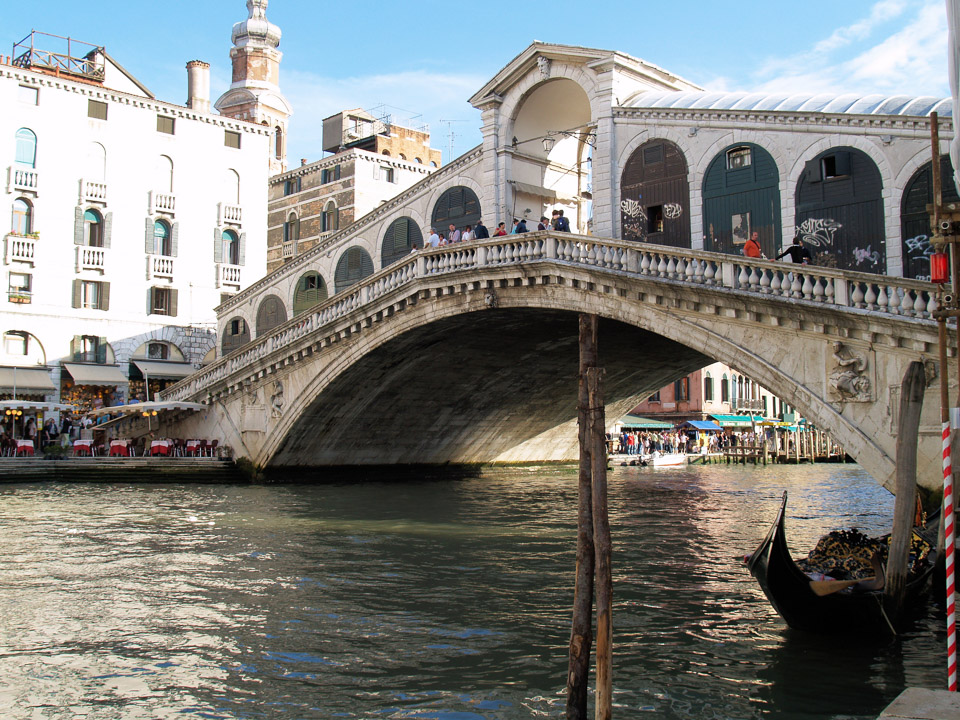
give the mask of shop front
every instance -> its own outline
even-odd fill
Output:
[[[98,364],[65,363],[61,366],[65,372],[61,373],[61,388],[60,392],[61,402],[75,406],[79,414],[83,415],[98,408],[122,403],[127,391],[128,381],[118,366]]]
[[[144,401],[151,401],[157,398],[160,392],[192,374],[196,371],[192,364],[183,362],[145,360],[138,359],[130,361],[129,378],[129,398]]]
[[[49,369],[45,367],[35,367],[0,366],[0,400],[18,400],[37,402],[44,402],[48,396],[56,394],[56,389],[51,379]]]

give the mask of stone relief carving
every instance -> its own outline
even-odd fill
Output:
[[[828,375],[830,393],[833,400],[841,402],[870,402],[872,398],[872,385],[867,371],[868,363],[867,357],[857,353],[839,341],[833,342],[832,367]]]
[[[273,388],[270,400],[271,410],[271,414],[273,418],[278,418],[282,415],[284,407],[284,392],[282,382],[279,380],[275,380],[273,384]]]
[[[540,77],[544,80],[550,78],[550,70],[551,62],[547,57],[540,56],[537,60],[538,67],[540,72]]]

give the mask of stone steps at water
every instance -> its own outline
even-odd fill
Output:
[[[200,482],[217,483],[244,482],[245,478],[238,470],[232,461],[212,458],[121,458],[96,457],[53,460],[41,458],[0,458],[0,483],[48,481],[81,482],[159,483],[168,482]]]

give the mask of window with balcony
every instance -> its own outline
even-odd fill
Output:
[[[338,209],[333,201],[329,201],[326,205],[322,214],[322,232],[330,232],[338,229],[339,222]]]
[[[103,120],[107,120],[108,107],[107,103],[91,99],[88,99],[88,117],[94,119]]]
[[[13,202],[12,215],[12,225],[11,230],[12,234],[23,236],[30,235],[33,231],[33,208],[31,203],[27,200],[23,198],[18,198]]]
[[[172,288],[164,287],[154,287],[149,289],[148,294],[148,313],[158,315],[173,316],[177,316],[177,290]]]
[[[156,128],[158,132],[171,135],[175,134],[175,118],[163,115],[158,115]]]
[[[294,243],[298,241],[300,236],[300,222],[296,212],[291,212],[287,217],[287,219],[283,227],[283,239],[284,243]],[[226,239],[226,231],[224,235]]]
[[[16,153],[15,158],[18,166],[34,169],[36,165],[37,135],[31,130],[27,128],[20,128],[16,134]]]
[[[235,265],[240,265],[240,243],[239,238],[236,232],[228,229],[223,232],[222,237],[223,248],[222,261],[228,264]]]
[[[32,275],[28,273],[9,272],[8,299],[9,302],[17,304],[30,304],[32,300]]]
[[[78,279],[74,280],[73,307],[77,308],[98,310],[109,311],[110,282],[101,281],[90,281]]]
[[[84,245],[91,247],[104,247],[103,219],[99,212],[93,209],[89,209],[84,212],[83,219],[83,233]]]
[[[151,253],[156,255],[169,256],[173,255],[171,240],[171,226],[163,219],[154,221],[153,228],[153,241]]]

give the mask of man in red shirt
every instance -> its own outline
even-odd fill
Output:
[[[758,232],[754,231],[751,235],[750,239],[746,241],[743,250],[743,255],[750,258],[762,258],[762,253],[758,238],[759,237]]]

